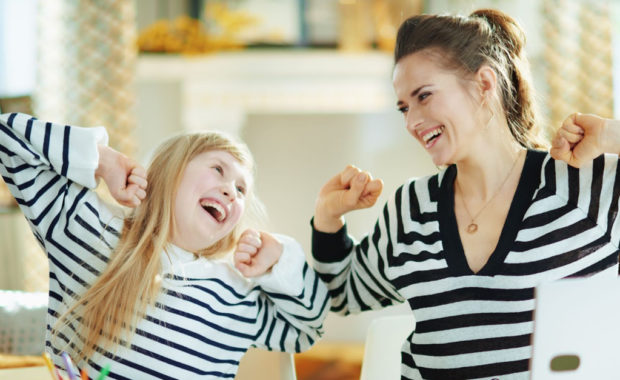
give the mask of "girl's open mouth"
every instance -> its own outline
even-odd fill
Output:
[[[221,223],[226,219],[226,211],[223,206],[216,202],[206,199],[200,200],[200,204],[204,210],[208,213],[217,221]]]

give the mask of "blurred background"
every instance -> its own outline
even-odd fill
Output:
[[[377,206],[348,217],[350,232],[359,238],[369,231],[384,201],[406,178],[431,174],[438,170],[406,131],[391,87],[392,51],[397,28],[405,18],[418,13],[468,13],[477,8],[492,7],[506,11],[521,23],[528,37],[527,49],[547,131],[553,131],[565,116],[575,111],[590,112],[609,117],[617,116],[620,40],[619,3],[611,0],[332,0],[0,0],[0,111],[5,112],[27,112],[41,119],[86,126],[105,125],[110,133],[112,146],[146,164],[153,148],[172,133],[217,128],[242,138],[249,146],[258,162],[257,193],[269,211],[269,229],[296,237],[310,253],[310,223],[317,191],[326,180],[350,163],[368,170],[385,181],[385,191]],[[410,313],[406,304],[388,309],[345,318],[329,315],[325,337],[311,351],[296,358],[299,379],[358,379],[367,325],[379,315]],[[0,289],[30,292],[47,292],[47,261],[3,184],[0,183]]]

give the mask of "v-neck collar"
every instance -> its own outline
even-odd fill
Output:
[[[446,169],[440,186],[438,208],[440,232],[446,259],[450,270],[459,275],[472,275],[491,276],[496,274],[507,256],[519,230],[519,226],[532,199],[535,189],[539,186],[541,169],[546,153],[542,151],[528,150],[517,188],[509,209],[497,246],[485,264],[478,272],[474,273],[468,265],[462,244],[454,211],[454,182],[457,172],[456,165],[452,165]]]

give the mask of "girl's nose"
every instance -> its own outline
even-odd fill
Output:
[[[223,195],[232,202],[236,197],[235,187],[234,183],[228,182],[224,182],[226,183],[223,183],[220,189]]]

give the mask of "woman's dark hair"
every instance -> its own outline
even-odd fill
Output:
[[[531,83],[529,65],[524,51],[525,34],[516,21],[504,13],[494,9],[483,9],[473,12],[469,17],[444,15],[418,15],[405,20],[398,31],[394,54],[395,64],[407,55],[426,49],[437,50],[442,56],[445,67],[470,73],[476,73],[481,66],[486,64],[493,68],[497,74],[502,104],[507,119],[511,134],[525,148],[542,148],[547,146],[538,122],[533,90]]]

